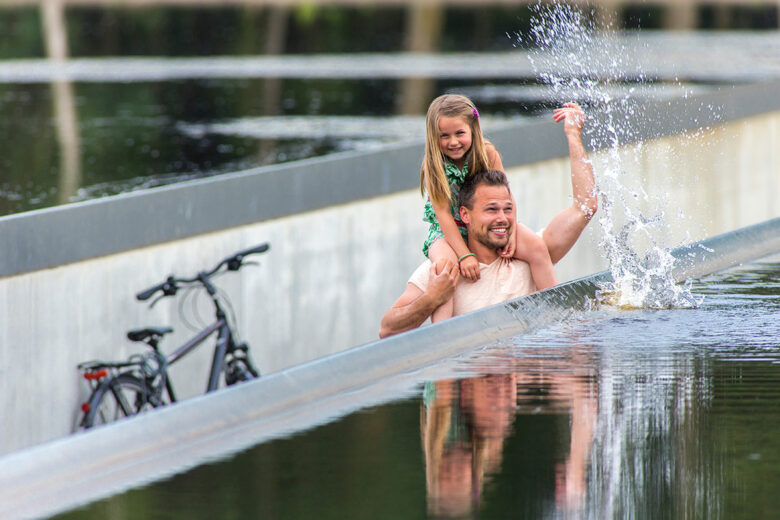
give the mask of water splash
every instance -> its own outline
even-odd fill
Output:
[[[642,89],[655,81],[643,72],[641,64],[632,62],[636,54],[626,50],[626,41],[632,37],[623,33],[618,38],[613,31],[600,31],[596,26],[594,12],[565,5],[544,3],[533,5],[530,34],[517,34],[518,44],[532,48],[529,54],[534,70],[551,91],[551,98],[560,103],[566,102],[572,91],[583,92],[580,98],[594,100],[587,110],[597,117],[591,117],[584,130],[585,135],[599,152],[592,158],[600,201],[599,223],[602,230],[601,248],[609,263],[613,281],[602,288],[599,295],[603,302],[623,307],[642,308],[696,307],[697,303],[691,294],[688,284],[677,284],[671,274],[675,260],[669,251],[679,244],[667,244],[673,217],[662,211],[662,198],[645,193],[642,180],[628,173],[633,169],[641,171],[644,153],[642,138],[647,139],[647,129],[654,127],[653,115],[644,110],[631,85]],[[612,87],[616,83],[627,83],[630,88],[619,91]]]

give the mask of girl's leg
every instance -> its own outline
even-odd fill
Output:
[[[516,242],[514,257],[515,258],[525,261],[529,264],[536,289],[540,290],[557,285],[558,282],[550,256],[547,247],[542,238],[527,227],[517,222],[515,234]]]
[[[429,248],[428,254],[431,262],[435,264],[437,273],[440,273],[448,261],[453,264],[457,264],[457,258],[454,251],[443,237],[434,241]],[[435,310],[431,317],[432,324],[433,323],[447,319],[453,316],[454,307],[453,298],[450,299]]]

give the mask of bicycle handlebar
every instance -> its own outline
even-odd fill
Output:
[[[175,278],[171,275],[163,282],[140,292],[136,294],[136,298],[142,301],[147,300],[159,291],[163,291],[163,296],[171,296],[176,294],[178,288],[177,283],[186,283],[203,282],[202,278],[208,278],[212,276],[224,266],[227,266],[227,270],[233,271],[237,271],[244,265],[243,262],[247,256],[266,252],[270,247],[267,242],[252,248],[240,251],[220,261],[212,270],[200,273],[194,277],[190,278]]]
[[[255,247],[245,250],[236,253],[230,257],[224,259],[210,272],[205,276],[210,276],[219,270],[221,266],[226,264],[228,269],[234,271],[240,269],[244,258],[249,255],[263,253],[269,249],[269,244],[265,243]]]
[[[162,290],[165,295],[172,295],[176,293],[176,280],[170,275],[167,280],[159,284],[149,288],[136,294],[137,299],[142,301],[148,299],[158,291]]]

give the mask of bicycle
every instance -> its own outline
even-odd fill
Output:
[[[143,354],[135,354],[126,361],[116,362],[90,361],[77,365],[83,377],[91,386],[90,398],[81,406],[83,416],[79,426],[86,429],[98,424],[111,422],[178,401],[168,373],[168,368],[203,343],[216,332],[216,341],[206,389],[206,393],[217,390],[222,376],[228,386],[261,376],[248,354],[249,346],[244,342],[239,342],[235,330],[235,323],[229,303],[225,304],[231,311],[229,320],[216,286],[212,283],[211,278],[220,272],[237,271],[250,262],[244,262],[247,256],[266,252],[270,248],[267,243],[237,253],[224,259],[209,271],[202,271],[192,278],[177,278],[170,276],[163,282],[138,293],[135,297],[140,301],[146,301],[156,294],[162,293],[150,304],[151,308],[162,298],[176,295],[180,289],[205,289],[214,305],[215,321],[203,329],[168,356],[160,351],[158,344],[165,335],[173,331],[171,327],[151,327],[128,331],[127,336],[130,341],[143,343],[151,349]]]

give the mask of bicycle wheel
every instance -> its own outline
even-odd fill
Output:
[[[86,406],[85,416],[81,425],[86,428],[115,421],[155,407],[149,402],[151,390],[137,377],[130,374],[120,374],[120,375],[106,379],[95,389]]]

